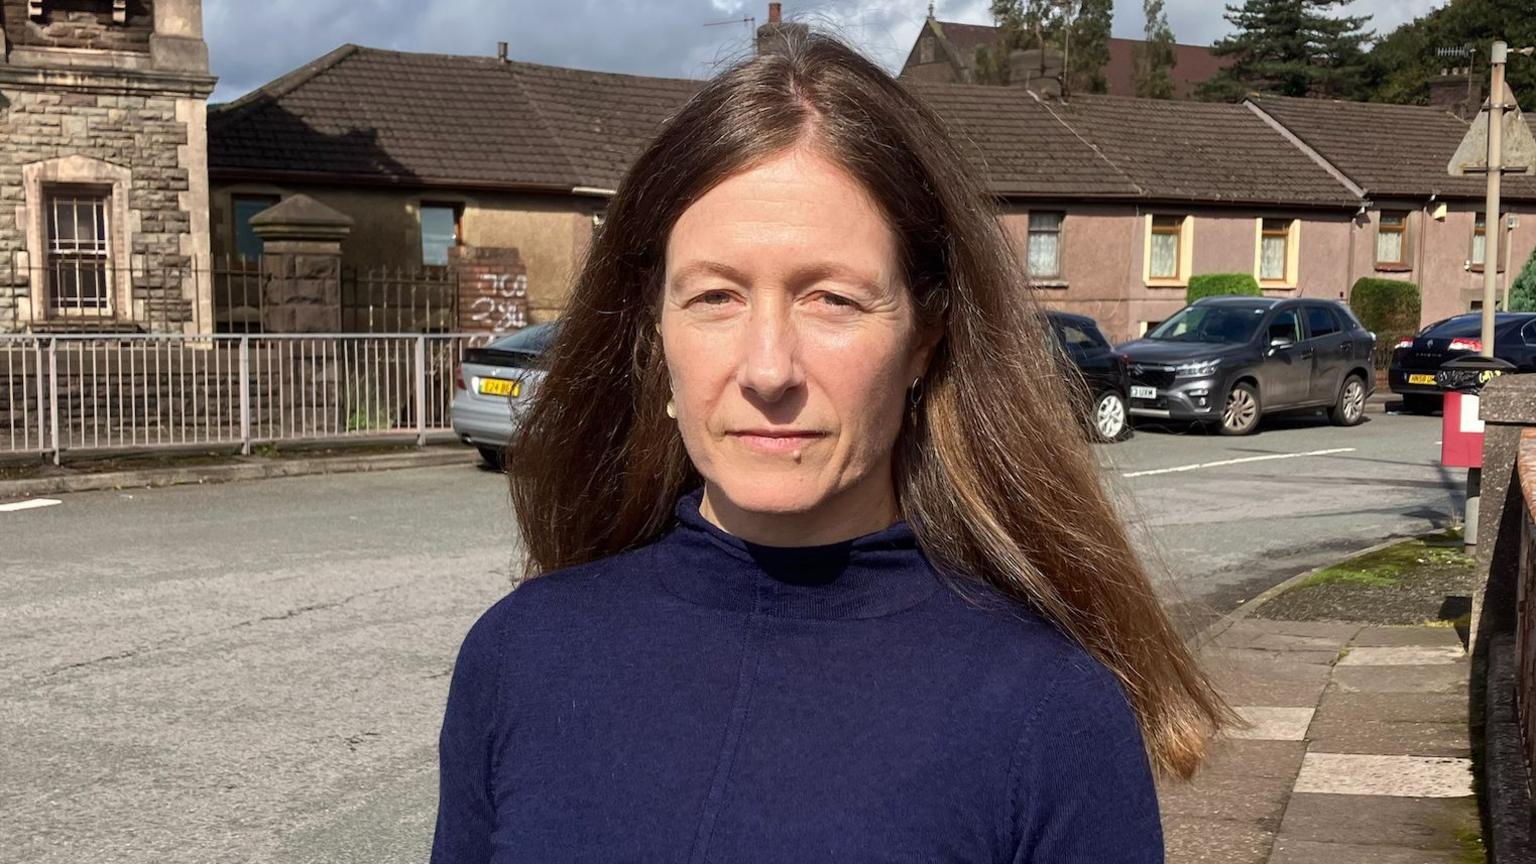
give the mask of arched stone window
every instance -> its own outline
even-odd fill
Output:
[[[130,244],[134,232],[128,200],[132,177],[130,169],[90,157],[71,155],[22,166],[25,203],[20,226],[26,237],[28,285],[32,319],[72,317],[132,319]]]

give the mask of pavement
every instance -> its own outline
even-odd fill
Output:
[[[1169,864],[1216,862],[1224,864],[1461,864],[1483,860],[1468,731],[1468,659],[1454,628],[1429,626],[1389,627],[1349,623],[1269,621],[1248,618],[1233,621],[1203,647],[1201,655],[1225,696],[1250,725],[1217,741],[1212,759],[1192,783],[1165,783],[1160,791]]]

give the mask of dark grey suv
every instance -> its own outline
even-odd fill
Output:
[[[1344,305],[1327,300],[1213,296],[1187,306],[1143,338],[1120,346],[1130,363],[1130,414],[1137,416],[1218,424],[1222,434],[1239,435],[1253,433],[1263,415],[1283,411],[1325,408],[1336,425],[1355,425],[1363,419],[1365,402],[1374,387],[1373,351],[1375,339]]]

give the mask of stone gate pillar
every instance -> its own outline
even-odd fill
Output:
[[[290,197],[251,218],[251,229],[265,242],[261,262],[262,302],[262,330],[271,333],[337,333],[342,329],[341,274],[341,242],[351,232],[352,218],[299,193]]]

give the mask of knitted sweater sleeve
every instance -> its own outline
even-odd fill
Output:
[[[505,600],[481,616],[462,643],[452,675],[439,742],[440,775],[438,811],[430,861],[434,864],[483,864],[491,860],[496,814],[494,780],[496,756],[502,731],[499,727],[504,634],[500,621],[506,604]]]
[[[1012,808],[1016,844],[1010,864],[1161,864],[1164,859],[1163,837],[1153,774],[1134,712],[1113,672],[1082,653],[1065,659],[1023,735],[1015,760]]]

